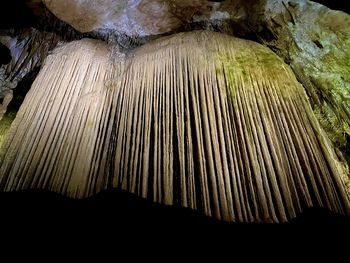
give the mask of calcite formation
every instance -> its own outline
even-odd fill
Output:
[[[120,188],[160,203],[192,208],[222,220],[244,222],[283,222],[291,219],[308,207],[323,207],[340,214],[350,214],[349,183],[348,173],[339,162],[329,141],[315,118],[303,87],[299,84],[289,66],[267,48],[254,42],[215,33],[198,31],[165,37],[145,45],[130,53],[126,58],[117,50],[112,51],[104,44],[91,40],[77,41],[61,47],[48,57],[13,124],[1,150],[0,163],[0,188],[9,191],[32,188],[46,189],[77,198],[86,197],[108,188]]]
[[[165,1],[157,0],[111,0],[105,1],[81,0],[63,0],[59,1],[43,0],[47,7],[56,15],[82,32],[96,31],[101,33],[113,31],[118,36],[125,34],[133,39],[142,36],[157,35],[176,31],[179,27],[185,27],[201,21],[208,21],[202,27],[208,26],[214,21],[231,21],[237,26],[230,31],[223,28],[216,29],[246,36],[253,36],[261,42],[271,48],[291,66],[298,79],[302,83],[308,94],[314,111],[319,121],[334,145],[345,151],[350,137],[350,89],[349,40],[350,16],[342,12],[331,10],[324,6],[308,0],[228,0],[216,2],[201,0],[192,1],[174,0]],[[232,28],[232,23],[227,25]]]
[[[52,54],[48,56],[43,67],[29,92],[14,121],[2,148],[0,175],[2,188],[10,190],[18,190],[28,188],[43,188],[73,196],[86,196],[93,192],[97,192],[102,189],[98,181],[99,169],[103,162],[103,155],[107,131],[108,113],[112,110],[110,94],[111,90],[106,85],[107,81],[117,76],[116,69],[119,64],[111,62],[110,51],[103,42],[86,39],[78,42],[73,42],[59,48]]]

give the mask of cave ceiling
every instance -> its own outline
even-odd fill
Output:
[[[76,29],[82,32],[99,31],[114,29],[120,33],[131,35],[143,36],[167,33],[187,24],[194,22],[229,19],[234,18],[238,19],[245,16],[245,6],[259,1],[252,0],[248,1],[236,0],[215,1],[199,0],[190,1],[184,0],[171,0],[167,1],[161,0],[107,0],[103,1],[89,0],[62,0],[60,1],[42,0],[51,12],[64,21],[70,24]]]

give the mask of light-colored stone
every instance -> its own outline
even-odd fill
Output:
[[[228,0],[218,3],[211,2],[206,0],[194,0],[192,1],[184,0],[97,0],[43,0],[47,7],[58,17],[82,32],[113,30],[131,36],[142,36],[155,35],[169,32],[192,22],[220,19],[240,19],[246,16],[246,12],[243,5],[244,0]],[[251,3],[257,1],[247,1]]]
[[[115,49],[113,53],[103,42],[85,39],[62,46],[49,55],[43,68],[19,111],[0,152],[0,190],[12,191],[31,188],[51,190],[72,197],[85,197],[111,187],[119,188],[160,203],[197,209],[209,216],[228,221],[253,222],[283,222],[291,219],[309,207],[323,207],[341,214],[350,214],[350,198],[346,173],[338,163],[334,151],[319,125],[308,102],[305,91],[287,65],[269,49],[255,42],[236,38],[223,34],[204,31],[196,31],[168,36],[149,43],[129,53],[126,58]]]

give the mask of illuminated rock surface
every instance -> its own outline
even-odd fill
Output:
[[[13,124],[1,152],[0,183],[2,190],[10,191],[30,188],[51,190],[72,197],[86,197],[107,188],[120,188],[160,203],[189,207],[222,220],[245,222],[281,222],[289,220],[308,207],[320,206],[341,214],[349,213],[349,185],[347,172],[337,160],[335,153],[313,114],[303,87],[299,84],[290,68],[268,48],[256,43],[216,33],[198,31],[166,37],[142,46],[124,58],[117,50],[109,50],[105,44],[94,40],[83,40],[60,47],[48,57]]]
[[[255,35],[258,40],[271,48],[291,66],[298,79],[304,86],[311,100],[312,106],[321,124],[336,147],[346,151],[346,144],[350,137],[350,81],[348,77],[350,73],[350,54],[349,47],[350,31],[350,16],[342,12],[331,10],[324,6],[308,0],[282,1],[278,0],[252,0],[248,1],[234,0],[221,1],[217,3],[204,0],[191,1],[175,0],[166,1],[154,0],[124,0],[120,1],[66,0],[59,1],[45,0],[47,7],[56,15],[82,32],[95,31],[103,32],[112,31],[116,34],[124,34],[136,38],[140,36],[156,35],[174,31],[180,27],[184,27],[199,21],[207,21],[207,26],[216,21],[231,21],[238,25],[231,33],[236,34]],[[219,31],[230,31],[222,27]]]
[[[189,23],[198,21],[209,20],[235,19],[240,19],[246,15],[246,5],[242,5],[243,0],[228,0],[216,3],[205,0],[196,0],[192,1],[182,0],[171,0],[167,1],[159,0],[106,0],[102,1],[90,0],[59,0],[61,1],[43,0],[46,5],[56,16],[70,24],[78,30],[82,32],[87,32],[95,30],[100,31],[111,29],[130,35],[137,35],[141,36],[162,34],[171,31]],[[252,6],[256,1],[244,1]]]
[[[349,148],[349,144],[345,146],[350,137],[350,16],[344,12],[331,10],[319,4],[307,0],[292,1],[278,1],[270,0],[266,6],[261,22],[266,26],[265,36],[261,36],[261,41],[271,48],[291,66],[298,79],[303,85],[306,90],[315,113],[321,125],[326,131],[329,137],[335,145],[344,149]]]
[[[46,60],[43,68],[28,94],[9,132],[9,139],[3,144],[3,150],[8,153],[2,156],[1,181],[7,185],[12,184],[15,189],[37,187],[49,188],[55,191],[80,196],[86,195],[88,191],[102,190],[95,181],[95,188],[90,190],[84,189],[89,179],[96,178],[101,158],[100,154],[105,144],[107,114],[111,109],[109,94],[109,90],[105,85],[107,80],[116,76],[113,65],[110,61],[110,52],[104,43],[95,40],[84,40],[79,42],[73,42],[57,49]]]

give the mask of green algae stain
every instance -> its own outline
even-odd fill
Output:
[[[87,123],[87,127],[91,129],[93,129],[95,126],[95,124],[93,120],[88,120]]]
[[[321,125],[335,145],[339,147],[343,146],[346,142],[346,137],[350,135],[350,38],[348,30],[334,30],[340,26],[345,27],[343,22],[338,25],[338,13],[330,13],[313,22],[313,26],[305,24],[289,25],[288,28],[295,43],[298,43],[299,49],[294,49],[292,45],[288,48],[295,65],[303,68],[302,74],[305,79],[309,79],[312,85],[303,83],[309,94],[315,94],[318,98],[314,99],[313,110]]]
[[[224,75],[228,87],[230,91],[230,95],[234,100],[236,97],[236,88],[237,84],[243,81],[243,85],[251,82],[252,76],[257,82],[261,81],[259,75],[261,74],[272,82],[276,81],[275,75],[284,72],[285,69],[283,60],[276,55],[273,51],[257,43],[252,44],[248,42],[245,47],[236,48],[234,52],[217,52],[216,59],[217,63],[216,73],[220,76]],[[287,93],[284,95],[289,96],[289,86],[297,84],[288,78],[284,79],[286,85],[281,85],[280,88],[282,93]]]
[[[338,113],[337,115],[338,110],[333,108],[329,103],[323,102],[322,104],[314,107],[314,112],[321,125],[324,129],[328,135],[329,139],[334,143],[336,147],[342,147],[346,142],[346,134],[350,134],[350,128],[348,124],[342,120]]]
[[[344,41],[340,48],[333,48],[324,56],[320,60],[323,64],[322,72],[312,75],[314,81],[321,91],[327,102],[319,106],[323,109],[318,109],[318,112],[322,126],[327,130],[332,140],[336,145],[341,146],[346,143],[346,134],[350,136],[350,41]]]
[[[8,132],[12,123],[16,116],[16,112],[7,112],[0,121],[0,149]]]

